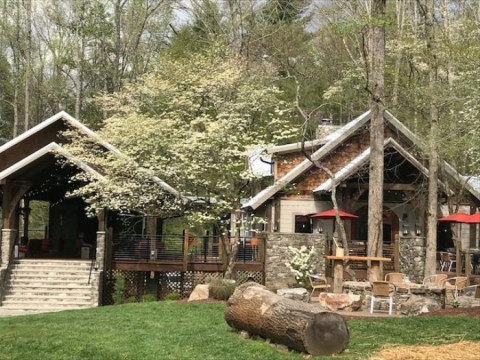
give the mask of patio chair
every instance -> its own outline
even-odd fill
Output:
[[[447,272],[451,272],[452,266],[455,264],[456,267],[456,255],[452,254],[448,252],[442,252],[442,262],[441,271],[444,271],[445,268],[448,268]]]
[[[445,280],[444,279],[444,283],[446,290],[452,292],[455,300],[458,297],[459,293],[463,293],[466,287],[468,279],[467,277],[453,277]]]
[[[405,274],[397,272],[393,272],[385,275],[385,281],[393,284],[397,287],[403,287],[407,286],[406,278]]]
[[[319,293],[327,291],[330,287],[330,286],[325,278],[318,275],[314,275],[312,274],[310,275],[309,276],[309,281],[312,288],[311,295],[310,293],[310,298],[312,298],[315,291],[319,289]]]
[[[371,298],[370,313],[373,314],[374,308],[374,303],[377,301],[387,300],[389,304],[389,308],[388,312],[391,316],[393,307],[393,298],[395,294],[396,290],[395,285],[389,282],[385,281],[373,281],[372,284],[372,293]]]
[[[445,285],[445,281],[448,277],[448,275],[446,274],[435,274],[437,275],[432,275],[424,278],[423,283],[424,286],[437,286],[442,287]]]

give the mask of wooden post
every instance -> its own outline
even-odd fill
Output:
[[[184,232],[183,252],[183,270],[187,272],[188,266],[189,247],[188,241],[189,237],[188,233],[188,229],[185,229]]]
[[[336,293],[342,293],[343,287],[343,271],[344,273],[343,259],[334,259],[334,273],[333,292]]]
[[[382,279],[381,272],[382,274],[382,262],[380,261],[375,260],[371,260],[371,281],[381,281]]]
[[[471,255],[469,250],[468,250],[464,253],[465,259],[465,263],[464,261],[465,267],[465,275],[467,278],[467,285],[465,286],[469,286],[470,284],[471,266],[472,262],[471,261]]]
[[[393,252],[394,250],[394,268],[395,272],[401,272],[400,267],[400,238],[398,234],[395,235],[394,247]]]

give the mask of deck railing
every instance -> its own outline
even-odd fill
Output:
[[[219,236],[206,235],[204,236],[186,236],[182,234],[166,235],[153,235],[147,236],[135,234],[119,235],[113,237],[113,261],[161,262],[176,262],[201,263],[221,263],[226,257],[226,253],[231,253],[230,239]],[[251,262],[260,261],[259,250],[261,246],[258,240],[253,241],[248,237],[242,237],[238,243],[237,254],[236,258],[237,262]]]

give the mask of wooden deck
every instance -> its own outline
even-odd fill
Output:
[[[115,270],[134,271],[169,272],[187,271],[220,272],[224,271],[228,256],[225,252],[225,246],[221,246],[221,241],[227,241],[219,237],[208,236],[196,238],[187,235],[185,236],[174,235],[172,236],[161,236],[143,238],[139,237],[132,237],[121,239],[116,239],[111,258],[107,265],[107,269]],[[264,241],[256,241],[254,246],[249,238],[242,238],[238,244],[234,271],[264,271],[265,248]],[[233,249],[229,248],[229,255]]]
[[[110,268],[118,270],[139,271],[167,272],[174,271],[194,271],[217,272],[222,272],[224,269],[222,262],[209,263],[201,262],[188,262],[186,268],[183,262],[175,261],[134,261],[122,260],[120,261],[112,261]],[[235,268],[233,269],[241,271],[264,271],[264,262],[253,261],[243,262],[235,262]]]

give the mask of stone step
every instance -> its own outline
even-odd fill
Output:
[[[19,312],[45,312],[84,308],[96,306],[92,290],[98,282],[98,272],[93,269],[90,260],[72,260],[21,259],[16,261],[8,275],[4,295],[4,299],[0,308],[4,311]]]
[[[12,266],[12,269],[27,269],[25,268],[38,269],[42,268],[49,269],[66,269],[64,268],[72,269],[76,269],[89,270],[90,268],[96,266],[89,263],[63,263],[65,264],[59,263],[20,263]]]
[[[91,259],[87,260],[77,259],[51,259],[29,258],[25,258],[23,259],[17,259],[12,262],[15,264],[89,264],[93,261]]]
[[[31,281],[36,282],[40,281],[59,280],[72,281],[70,280],[88,281],[88,275],[76,274],[70,275],[72,274],[63,274],[43,275],[35,276],[32,274],[25,275],[23,274],[12,274],[9,278],[11,282],[22,281]]]
[[[58,288],[46,287],[41,288],[35,287],[30,288],[8,288],[6,296],[15,295],[24,295],[33,296],[37,295],[41,296],[50,294],[55,295],[75,296],[77,295],[82,296],[85,294],[90,295],[91,291],[90,287],[86,287],[77,289],[73,289],[64,287],[63,288],[59,287]]]
[[[87,293],[83,294],[68,295],[58,294],[48,294],[44,295],[34,294],[24,294],[12,294],[4,296],[4,302],[22,303],[27,302],[37,302],[41,303],[50,302],[79,302],[77,303],[84,302],[88,303],[91,302],[91,294]]]
[[[33,290],[58,290],[73,291],[77,291],[91,289],[91,284],[77,284],[66,286],[63,283],[59,284],[33,284],[27,283],[16,286],[12,286],[12,285],[7,283],[6,289],[8,292],[16,290],[22,291]]]
[[[92,307],[91,301],[90,303],[83,302],[44,302],[46,303],[39,302],[35,302],[25,301],[21,302],[17,301],[14,302],[4,301],[1,308],[7,309],[30,310],[62,310],[78,308],[85,308]]]
[[[42,279],[15,279],[15,280],[7,282],[7,287],[11,288],[22,287],[55,286],[62,287],[66,288],[74,286],[83,285],[87,286],[92,284],[92,280],[89,284],[87,283],[88,279],[71,279],[67,280],[49,279],[44,280]]]
[[[90,272],[90,267],[84,266],[86,267],[58,266],[30,266],[24,265],[26,266],[15,266],[11,268],[12,273],[13,272],[18,271],[30,271],[34,272],[37,271],[60,272],[71,271]],[[91,272],[95,271],[93,267]]]
[[[61,266],[53,264],[49,265],[31,264],[24,264],[20,265],[15,265],[11,267],[11,271],[25,270],[32,271],[40,271],[44,270],[53,271],[90,271],[90,265],[80,265],[76,266],[68,265]],[[93,266],[92,269],[93,272]]]

